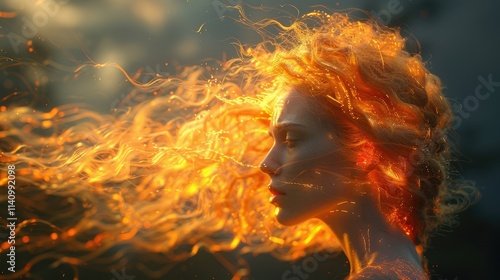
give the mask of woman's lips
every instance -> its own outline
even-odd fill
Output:
[[[269,188],[270,192],[274,195],[285,195],[285,193],[281,191],[278,190],[272,186],[269,186]]]
[[[286,195],[284,192],[280,191],[275,188],[271,186],[269,186],[269,189],[272,194],[273,194],[269,200],[270,203],[278,207],[281,205],[281,202],[285,195]]]

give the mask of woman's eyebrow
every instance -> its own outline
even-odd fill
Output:
[[[273,131],[275,132],[279,132],[290,128],[293,127],[306,127],[305,125],[297,123],[285,122],[287,123],[280,123],[275,125],[273,130],[270,128],[268,132],[269,136],[273,136]]]

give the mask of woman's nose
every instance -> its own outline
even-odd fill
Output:
[[[264,162],[262,162],[259,166],[260,170],[264,173],[269,174],[273,174],[274,172],[274,170],[268,166],[269,165]]]
[[[259,166],[260,170],[264,173],[271,175],[272,174],[277,175],[277,174],[279,171],[279,164],[273,160],[272,159],[272,150],[270,150],[266,157],[264,159]]]

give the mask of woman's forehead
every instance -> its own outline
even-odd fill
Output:
[[[275,127],[281,124],[297,124],[305,126],[315,126],[317,122],[317,118],[315,118],[313,113],[311,109],[311,104],[313,101],[307,98],[297,90],[291,89],[284,94],[277,101],[274,107],[273,117],[271,124],[271,128]]]

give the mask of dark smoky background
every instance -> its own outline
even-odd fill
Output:
[[[2,97],[17,93],[18,97],[0,101],[3,106],[13,102],[19,105],[30,104],[42,108],[77,102],[87,104],[103,114],[135,104],[138,100],[124,98],[133,89],[119,69],[111,67],[85,67],[74,77],[76,68],[92,61],[96,63],[114,62],[130,74],[139,73],[137,79],[144,83],[157,75],[166,76],[173,75],[178,67],[204,64],[207,58],[226,60],[237,56],[234,42],[249,44],[258,42],[260,38],[255,32],[237,23],[238,12],[229,6],[243,3],[250,18],[257,19],[266,17],[279,18],[286,15],[285,11],[293,15],[302,14],[323,7],[335,12],[353,8],[367,11],[384,23],[402,29],[404,34],[418,39],[422,56],[433,72],[442,79],[445,94],[452,102],[456,116],[454,125],[460,141],[462,176],[475,182],[482,193],[482,200],[461,215],[459,227],[440,231],[432,238],[427,255],[433,279],[500,279],[498,265],[500,213],[497,200],[500,195],[496,176],[500,173],[500,96],[500,21],[498,15],[500,2],[492,0],[471,1],[459,0],[426,0],[334,1],[183,0],[0,0],[0,93]],[[250,279],[343,279],[348,273],[348,265],[343,255],[321,260],[310,256],[292,263],[281,262],[268,255],[244,256],[251,269]],[[174,265],[172,270],[160,279],[231,279],[231,273],[218,260],[222,257],[201,252],[195,257]],[[128,264],[121,269],[98,271],[81,268],[80,279],[150,279]],[[61,266],[60,271],[37,267],[44,279],[72,279],[72,271]],[[306,274],[294,273],[295,269],[305,269],[312,270]],[[235,256],[230,252],[222,256],[233,261]],[[15,66],[20,59],[24,65]],[[29,96],[23,96],[22,92],[30,92]]]

